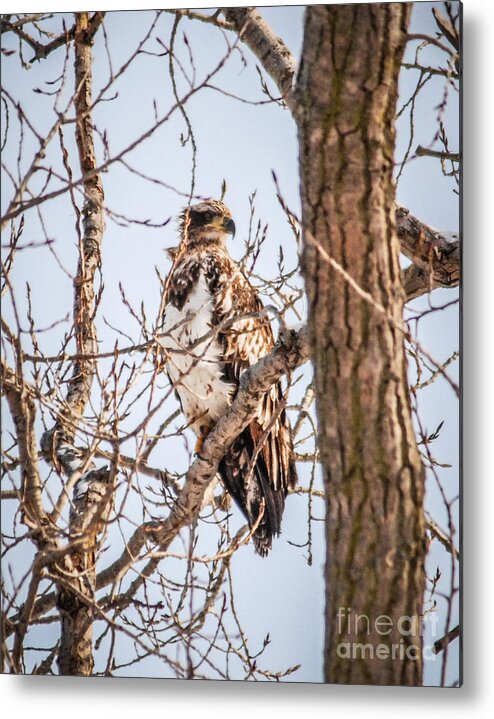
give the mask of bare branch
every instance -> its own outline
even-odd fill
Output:
[[[164,12],[170,13],[192,20],[196,20],[205,23],[213,25],[222,29],[231,30],[235,30],[234,25],[230,22],[221,20],[216,13],[212,15],[209,15],[197,12],[187,9],[164,9]]]
[[[456,78],[458,77],[457,73],[453,71],[450,67],[446,68],[427,66],[422,65],[417,62],[411,63],[407,63],[405,62],[401,64],[403,68],[409,70],[416,70],[425,75],[436,75],[443,76],[449,78]]]
[[[255,8],[227,8],[223,10],[226,19],[235,29],[242,41],[246,43],[259,60],[266,71],[278,87],[286,104],[295,115],[296,105],[293,92],[293,86],[296,70],[296,64],[292,54],[283,41],[275,35],[271,28]]]
[[[28,43],[35,52],[34,56],[30,59],[30,63],[46,58],[53,51],[73,40],[75,36],[76,28],[75,24],[69,29],[59,35],[48,43],[44,44],[38,41],[23,30],[24,21],[22,24],[16,23],[12,23],[2,20],[2,32],[11,31],[18,35],[21,39]],[[88,31],[88,37],[92,37],[100,25],[105,15],[105,12],[95,12],[89,22]]]
[[[445,531],[439,527],[437,523],[430,517],[427,517],[427,528],[433,537],[438,540],[453,557],[458,560],[460,555],[458,550],[455,546],[451,537],[449,537]]]
[[[432,8],[432,12],[438,27],[442,33],[452,45],[458,53],[460,49],[460,39],[458,31],[450,21],[443,16],[437,8]]]
[[[454,162],[460,162],[461,157],[460,153],[456,153],[443,151],[439,151],[424,147],[420,145],[416,148],[415,154],[419,157],[426,156],[443,160],[446,160]]]
[[[441,652],[455,639],[460,636],[460,629],[459,624],[453,628],[444,636],[440,639],[435,642],[433,646],[433,652],[438,655]]]
[[[414,33],[407,36],[407,40],[411,41],[416,40],[420,40],[433,45],[437,47],[455,59],[457,58],[457,53],[436,38],[432,36],[422,33]]]
[[[123,555],[97,576],[96,585],[98,589],[116,582],[139,557],[141,550],[148,541],[154,543],[156,552],[164,552],[182,528],[191,524],[198,516],[206,488],[215,475],[218,465],[226,450],[247,424],[252,420],[262,396],[287,373],[291,372],[309,359],[310,348],[307,326],[300,329],[289,331],[271,352],[249,369],[242,375],[239,392],[227,413],[221,418],[205,440],[201,452],[189,469],[184,486],[169,516],[161,522],[149,522],[139,526],[129,540]],[[139,576],[125,596],[125,600],[110,597],[109,601],[121,606],[130,600],[137,588],[156,567],[157,560],[152,560],[147,571],[141,571]],[[54,593],[38,599],[33,609],[32,618],[40,617],[55,606],[56,597]],[[6,624],[6,633],[10,634],[15,628],[18,617],[14,616]]]

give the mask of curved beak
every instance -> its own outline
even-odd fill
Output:
[[[230,219],[225,219],[224,224],[224,228],[227,233],[232,235],[233,238],[235,236],[236,228],[235,224],[232,218],[228,218]]]

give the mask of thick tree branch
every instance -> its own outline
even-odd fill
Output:
[[[76,139],[83,179],[84,195],[83,220],[84,230],[80,245],[80,257],[74,288],[74,305],[73,314],[77,354],[84,356],[96,353],[98,348],[94,322],[95,306],[95,294],[94,283],[96,271],[101,264],[101,246],[104,228],[104,216],[103,209],[104,193],[100,174],[95,172],[97,165],[90,111],[92,102],[91,46],[94,30],[87,13],[77,15],[75,39],[75,76],[77,90],[74,103],[77,117]],[[96,368],[96,360],[84,359],[75,361],[66,400],[71,417],[81,417],[89,399],[93,379]],[[53,428],[42,437],[41,446],[45,457],[59,466],[69,475],[74,470],[72,453],[66,453],[67,446],[72,444],[73,432],[62,414]]]
[[[402,272],[402,281],[405,292],[408,302],[422,295],[430,292],[440,286],[433,282],[429,273],[412,264]]]
[[[42,501],[42,486],[39,471],[34,423],[35,417],[35,404],[22,379],[16,376],[15,372],[2,359],[0,376],[2,393],[7,399],[16,431],[21,472],[21,486],[22,508],[25,523],[33,530],[42,532],[42,528],[49,523]]]
[[[296,68],[294,57],[281,38],[277,37],[268,24],[259,13],[256,8],[227,8],[223,10],[226,20],[233,26],[240,38],[251,50],[256,56],[265,70],[276,84],[286,104],[295,116],[296,113],[296,104],[294,99],[293,90]]]
[[[458,286],[460,279],[460,245],[458,240],[450,241],[440,232],[433,229],[417,219],[404,207],[396,206],[396,214],[397,230],[401,252],[413,262],[413,266],[404,272],[404,282],[407,298],[412,299],[427,291],[440,287],[453,287]]]

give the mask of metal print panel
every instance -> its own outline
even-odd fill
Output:
[[[459,376],[461,3],[419,2],[2,15],[2,669],[3,673],[424,686],[460,686],[460,579]]]

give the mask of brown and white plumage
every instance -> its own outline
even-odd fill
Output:
[[[247,317],[262,310],[262,304],[256,292],[226,249],[226,238],[236,230],[228,208],[221,201],[207,200],[185,210],[181,218],[181,238],[179,247],[173,252],[173,266],[165,284],[165,305],[161,330],[161,344],[167,351],[166,370],[178,396],[185,416],[199,439],[204,438],[217,421],[226,411],[236,394],[241,374],[272,350],[274,341],[269,321],[263,317]],[[227,451],[219,466],[219,474],[224,485],[246,517],[251,527],[262,517],[254,535],[255,548],[263,557],[269,551],[273,536],[279,534],[287,489],[294,486],[296,480],[291,433],[284,409],[281,385],[277,384],[265,395],[259,405],[257,415]]]

